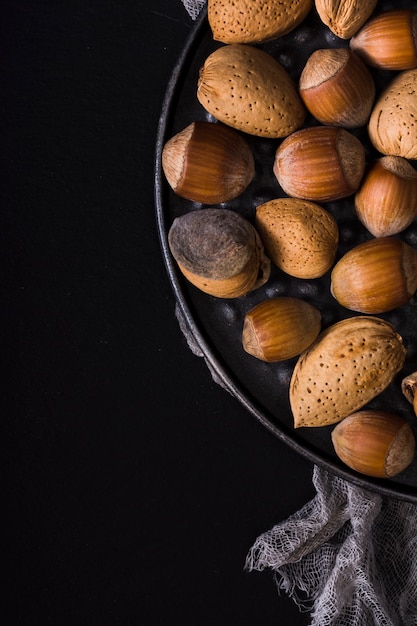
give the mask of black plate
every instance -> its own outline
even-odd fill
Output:
[[[242,348],[241,336],[244,314],[263,299],[283,294],[301,297],[317,306],[322,311],[322,328],[355,314],[338,306],[329,291],[330,273],[317,280],[296,280],[273,268],[270,281],[263,287],[239,299],[220,299],[204,294],[188,283],[179,272],[168,248],[167,235],[173,218],[203,206],[178,197],[168,186],[161,167],[162,148],[167,140],[194,120],[215,121],[198,102],[196,92],[199,71],[208,55],[222,44],[213,41],[205,10],[197,22],[170,79],[161,113],[157,139],[155,167],[155,194],[157,222],[163,256],[178,305],[209,366],[226,389],[271,432],[308,459],[357,485],[387,495],[417,503],[417,460],[396,478],[380,480],[366,477],[351,470],[337,459],[330,438],[332,427],[294,429],[288,397],[289,382],[296,359],[274,364],[264,363],[246,354]],[[317,48],[348,46],[348,42],[338,39],[322,23],[313,9],[307,19],[293,32],[262,46],[284,65],[296,82],[308,57]],[[394,311],[380,316],[393,324],[403,338],[408,353],[405,367],[389,388],[369,404],[369,408],[388,408],[409,419],[417,436],[417,423],[410,405],[400,391],[401,378],[417,369],[417,340],[416,333],[417,303],[414,298],[409,304]],[[254,180],[241,197],[222,205],[236,211],[254,223],[255,207],[275,197],[284,196],[272,172],[272,165],[279,140],[263,139],[245,135],[255,156],[256,172]],[[340,235],[338,258],[355,245],[372,237],[360,224],[354,214],[352,197],[345,200],[322,204],[338,220]],[[393,72],[372,71],[378,92],[394,76]],[[368,162],[376,154],[367,137],[366,128],[353,131],[364,143]],[[401,236],[410,245],[417,246],[417,224],[413,223]],[[382,2],[378,6],[380,11],[396,7],[409,8],[412,2]],[[317,122],[310,117],[305,124],[313,126]]]

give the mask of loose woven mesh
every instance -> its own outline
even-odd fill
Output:
[[[313,473],[313,482],[317,493],[315,497],[294,514],[258,537],[247,555],[245,566],[248,571],[261,571],[269,568],[273,573],[279,590],[285,591],[302,610],[310,611],[311,619],[310,626],[417,626],[417,507],[410,503],[386,498],[359,488],[315,465]],[[176,315],[188,345],[195,355],[205,357],[177,305]],[[205,4],[205,0],[180,0],[194,21]],[[215,372],[206,359],[215,383],[222,384]]]
[[[205,0],[182,0],[182,2],[185,8],[193,20],[195,20],[198,16],[201,10],[205,4]]]
[[[278,588],[286,591],[300,607],[311,611],[311,626],[371,626],[417,625],[417,510],[413,504],[384,498],[353,486],[315,466],[312,479],[318,495],[296,513],[258,538],[247,556],[246,566],[249,571],[270,568],[274,573]]]

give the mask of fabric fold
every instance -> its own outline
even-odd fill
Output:
[[[278,588],[285,591],[301,609],[311,611],[311,626],[415,626],[417,622],[417,609],[416,546],[415,531],[417,520],[417,508],[409,503],[386,499],[376,494],[359,488],[315,466],[312,480],[318,494],[297,512],[258,537],[248,553],[245,566],[248,571],[262,571],[268,568],[273,572]]]

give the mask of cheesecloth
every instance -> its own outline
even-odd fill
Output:
[[[284,590],[302,610],[311,612],[310,626],[417,626],[417,506],[408,502],[387,498],[355,486],[315,465],[312,478],[317,495],[291,516],[257,537],[246,558],[245,567],[249,572],[270,569],[275,579],[278,591]],[[177,305],[176,316],[188,344],[194,355],[205,357]],[[194,21],[205,4],[205,0],[180,0]],[[206,359],[206,363],[216,383],[224,385]]]

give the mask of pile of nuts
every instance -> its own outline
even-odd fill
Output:
[[[208,19],[214,40],[221,43],[204,61],[196,88],[196,98],[212,121],[195,120],[165,143],[162,153],[162,167],[170,187],[180,197],[203,205],[174,219],[168,234],[169,248],[184,277],[198,289],[217,298],[240,298],[269,282],[272,266],[297,280],[320,278],[330,272],[330,291],[336,303],[353,314],[323,329],[321,308],[299,298],[287,296],[266,299],[246,313],[242,333],[242,349],[255,358],[272,363],[297,357],[288,392],[295,428],[336,425],[330,433],[336,455],[349,467],[368,476],[392,477],[406,469],[415,458],[415,438],[408,418],[365,406],[390,385],[405,365],[407,352],[401,336],[392,324],[377,316],[408,304],[417,291],[417,251],[399,236],[417,219],[417,112],[417,10],[400,9],[375,12],[376,0],[342,1],[208,0]],[[260,45],[293,32],[314,10],[328,30],[341,40],[341,45],[315,50],[308,59],[296,83],[284,66]],[[282,194],[256,206],[253,222],[223,204],[238,197],[253,183],[256,166],[246,135],[278,142],[272,171]],[[368,240],[352,247],[336,261],[340,236],[337,218],[321,204],[351,198],[354,215],[369,234]],[[402,391],[417,415],[416,377],[403,377]],[[378,156],[370,159],[355,130],[366,126],[370,141]],[[387,71],[388,83],[379,93],[373,77],[373,69]]]

